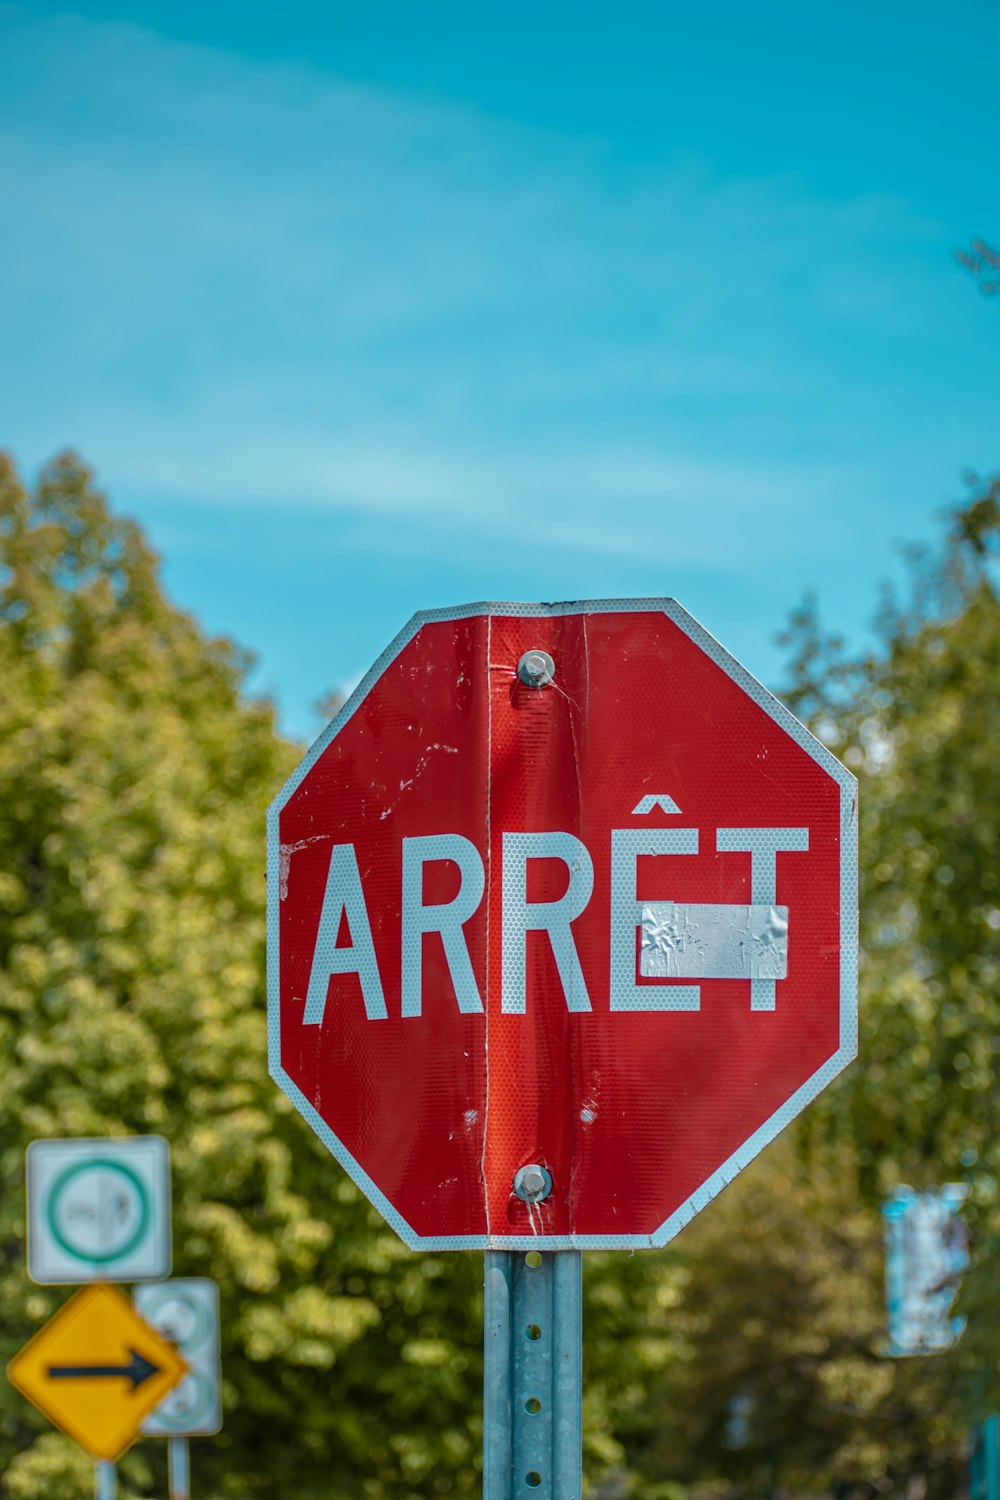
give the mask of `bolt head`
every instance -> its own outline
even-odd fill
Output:
[[[541,1165],[533,1163],[520,1168],[514,1176],[513,1189],[516,1195],[528,1203],[538,1203],[547,1198],[552,1191],[552,1179],[550,1173]]]
[[[517,672],[518,678],[524,685],[535,688],[544,687],[553,681],[555,673],[555,665],[552,657],[546,652],[535,649],[524,653],[518,663]]]

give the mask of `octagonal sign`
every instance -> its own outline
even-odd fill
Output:
[[[637,1248],[665,1243],[846,1065],[856,1052],[856,782],[846,769],[673,600],[477,605],[418,614],[383,654],[283,788],[269,812],[268,927],[270,1069],[277,1082],[384,1217],[411,1246],[431,1248]],[[523,1197],[525,1166],[542,1198]]]

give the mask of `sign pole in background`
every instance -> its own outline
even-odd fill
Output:
[[[484,1461],[483,1500],[513,1500],[530,1490],[542,1500],[579,1500],[582,1484],[582,1253],[575,1251],[517,1253],[488,1251],[485,1256],[484,1341]]]
[[[171,1500],[190,1500],[189,1436],[216,1434],[222,1422],[218,1287],[209,1279],[141,1280],[164,1275],[171,1263],[168,1144],[160,1137],[131,1138],[39,1140],[27,1152],[28,1270],[34,1280],[47,1284],[91,1283],[68,1301],[10,1362],[7,1374],[15,1387],[94,1458],[96,1500],[116,1500],[116,1462],[141,1429],[144,1435],[167,1437]],[[132,1304],[108,1282],[111,1275],[135,1281]]]
[[[188,1365],[188,1374],[144,1422],[141,1430],[144,1436],[166,1436],[168,1443],[169,1500],[189,1500],[191,1487],[189,1437],[211,1435],[219,1431],[222,1421],[218,1286],[210,1278],[177,1278],[159,1283],[145,1283],[134,1288],[132,1301],[138,1313],[164,1338],[170,1341]]]
[[[189,1446],[187,1436],[173,1436],[168,1439],[168,1468],[170,1500],[190,1500],[190,1479]]]
[[[1000,1415],[992,1413],[977,1424],[973,1430],[973,1445],[970,1461],[969,1500],[1000,1500]]]
[[[117,1500],[117,1471],[114,1463],[98,1460],[95,1465],[95,1494],[96,1500]]]

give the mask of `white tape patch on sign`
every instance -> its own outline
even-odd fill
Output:
[[[758,979],[779,980],[787,977],[788,907],[771,905],[696,904],[668,902],[644,903],[641,922],[640,974],[645,978]]]

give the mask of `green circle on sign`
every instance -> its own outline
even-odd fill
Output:
[[[50,1230],[59,1246],[69,1255],[95,1265],[107,1264],[128,1254],[140,1244],[147,1230],[150,1219],[150,1200],[145,1186],[135,1171],[121,1163],[108,1158],[89,1158],[65,1168],[57,1178],[48,1196],[46,1207],[46,1216]],[[71,1183],[82,1173],[100,1169],[107,1170],[124,1178],[137,1194],[140,1211],[138,1226],[127,1241],[107,1252],[81,1250],[68,1239],[57,1219],[58,1202]]]

